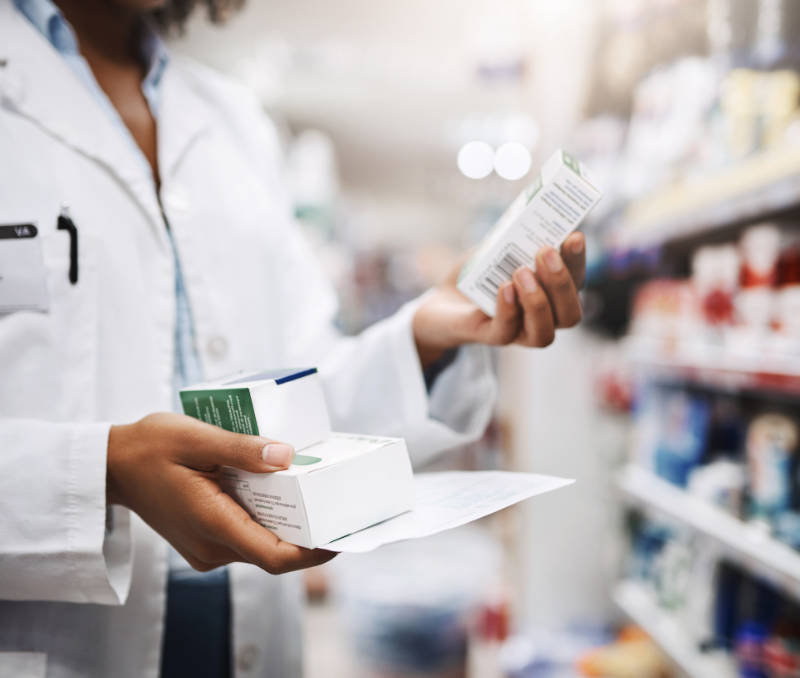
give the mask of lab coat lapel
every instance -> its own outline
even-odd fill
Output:
[[[119,179],[149,214],[160,239],[166,239],[160,220],[158,202],[152,180],[107,116],[57,52],[12,6],[10,0],[0,0],[0,105],[26,117],[49,133],[53,138],[98,162]]]
[[[179,64],[172,63],[166,68],[161,85],[161,96],[159,106],[159,163],[163,184],[167,184],[185,158],[191,147],[210,127],[210,119],[208,115],[208,105],[194,90],[184,74],[180,72]]]

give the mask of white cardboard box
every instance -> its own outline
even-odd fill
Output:
[[[180,396],[185,414],[234,432],[262,436],[293,445],[297,451],[330,437],[331,427],[327,408],[317,369],[312,367],[269,371],[238,375],[218,382],[208,382],[181,389]]]
[[[258,474],[227,468],[223,470],[223,487],[245,508],[255,520],[284,540],[308,548],[317,548],[334,540],[408,511],[412,508],[414,493],[412,482],[412,471],[405,443],[402,439],[335,433],[325,441],[312,445],[296,456],[294,464],[287,470],[270,474]]]
[[[483,240],[476,252],[462,269],[457,287],[492,318],[496,312],[496,298],[499,288],[510,280],[515,270],[525,264],[535,271],[535,256],[542,247],[549,246],[557,249],[571,232],[577,228],[588,213],[603,195],[590,177],[586,167],[564,151],[558,149],[545,164],[536,180],[519,195]]]

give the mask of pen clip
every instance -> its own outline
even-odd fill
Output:
[[[69,235],[70,240],[69,247],[70,263],[68,276],[71,284],[74,285],[78,282],[78,235],[77,228],[69,215],[68,209],[65,205],[62,209],[57,221],[57,230],[65,230]]]

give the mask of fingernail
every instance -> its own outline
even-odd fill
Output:
[[[515,300],[515,293],[513,284],[507,284],[503,290],[503,294],[505,301],[509,304],[513,304]]]
[[[525,290],[530,293],[535,292],[537,288],[537,283],[531,271],[527,267],[518,268],[518,277],[520,282]]]
[[[544,254],[545,264],[552,273],[559,273],[563,267],[563,263],[561,258],[557,252],[553,249],[548,249]]]
[[[577,255],[581,254],[584,249],[584,238],[576,238],[571,242],[570,247],[572,254]]]
[[[269,443],[262,449],[262,458],[264,462],[271,466],[278,467],[288,467],[291,463],[294,453],[293,447],[284,443]]]

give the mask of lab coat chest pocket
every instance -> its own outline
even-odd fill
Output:
[[[71,246],[71,239],[76,235],[57,228],[60,205],[41,202],[35,214],[25,213],[24,221],[35,225],[41,251],[41,270],[47,302],[46,310],[22,309],[0,315],[0,371],[3,375],[4,388],[0,389],[0,411],[4,416],[47,417],[53,420],[91,418],[95,409],[94,390],[97,296],[97,272],[94,263],[95,243],[89,231],[77,233],[77,253]],[[18,210],[11,210],[12,214],[0,213],[0,223],[19,220],[24,214]],[[70,278],[71,267],[73,275],[74,283]]]

